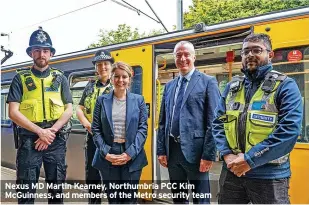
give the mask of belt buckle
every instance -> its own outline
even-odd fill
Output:
[[[180,136],[174,137],[176,136],[173,136],[174,140],[176,143],[180,143]]]

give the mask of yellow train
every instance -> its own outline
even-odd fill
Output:
[[[176,43],[182,40],[187,40],[193,43],[196,49],[196,68],[205,73],[217,77],[220,89],[224,88],[232,75],[240,73],[241,63],[240,51],[242,46],[242,41],[249,33],[267,33],[271,37],[275,54],[273,61],[275,70],[285,73],[295,79],[302,93],[304,108],[304,116],[301,135],[291,155],[292,174],[290,188],[291,203],[309,203],[309,7],[284,11],[246,18],[207,26],[200,24],[193,29],[179,31],[122,43],[103,47],[110,50],[116,61],[120,60],[128,63],[135,69],[131,91],[143,95],[148,107],[148,137],[145,145],[149,164],[143,171],[141,180],[151,182],[155,180],[168,180],[167,170],[159,166],[156,157],[156,135],[161,96],[164,84],[178,75],[173,58],[173,49]],[[60,55],[53,58],[51,62],[52,66],[61,69],[69,79],[75,107],[78,103],[89,77],[94,77],[94,68],[91,62],[95,52],[102,48],[96,48]],[[17,68],[32,66],[32,61],[1,67],[1,118],[2,166],[15,168],[15,154],[11,154],[14,149],[12,131],[12,123],[8,116],[8,108],[5,103],[9,86]],[[84,180],[84,150],[83,150],[85,131],[78,121],[75,112],[73,118],[73,131],[68,142],[67,160],[68,168],[67,179],[78,180]],[[211,171],[211,178],[217,180],[220,173],[220,162],[218,162]],[[233,62],[227,62],[227,57],[232,54],[234,58]],[[217,191],[217,186],[213,185],[212,192],[214,197]]]

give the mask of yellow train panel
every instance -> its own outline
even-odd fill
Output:
[[[290,181],[290,188],[289,192],[290,198],[292,204],[309,204],[309,144],[305,144],[297,143],[295,147],[291,153],[291,167],[292,175]]]
[[[259,25],[254,27],[254,33],[264,33],[269,34],[272,40],[273,49],[288,47],[293,46],[309,45],[309,18],[305,18],[301,19],[298,19],[287,21],[270,23],[268,24]],[[268,32],[266,30],[270,29]]]

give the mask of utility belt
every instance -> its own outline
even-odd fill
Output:
[[[33,123],[37,125],[43,129],[50,128],[57,122],[57,120],[49,121],[44,120],[43,122]]]
[[[38,135],[37,134],[19,126],[14,123],[13,124],[14,138],[15,148],[18,149],[19,145],[19,140],[22,138],[29,137],[33,138],[34,137],[38,137]],[[58,136],[62,139],[66,141],[68,138],[71,131],[72,125],[70,120],[69,122],[62,127],[56,134],[57,138]],[[44,129],[51,128],[56,122],[58,120],[55,120],[51,121],[45,121],[37,123],[33,123]]]

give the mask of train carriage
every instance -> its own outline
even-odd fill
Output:
[[[194,29],[184,30],[98,48],[84,50],[56,56],[51,59],[51,66],[62,70],[69,80],[74,103],[74,113],[72,118],[73,128],[67,146],[67,162],[68,166],[67,179],[72,180],[84,180],[84,137],[86,132],[77,119],[75,111],[85,86],[90,78],[94,78],[94,68],[91,62],[95,52],[102,48],[110,50],[116,61],[124,61],[131,65],[134,71],[133,82],[131,88],[132,92],[143,95],[148,109],[148,136],[145,147],[149,165],[144,168],[141,179],[150,183],[156,180],[168,180],[167,170],[159,166],[156,157],[156,136],[161,96],[165,83],[179,75],[173,59],[173,49],[176,43],[182,40],[187,40],[193,43],[196,49],[196,68],[209,75],[215,76],[222,91],[232,75],[240,74],[241,62],[240,52],[243,40],[249,33],[266,33],[271,36],[275,56],[273,60],[274,69],[284,73],[295,79],[301,91],[304,107],[304,116],[301,135],[291,155],[291,164],[292,174],[290,188],[291,203],[309,203],[309,111],[309,7],[297,9],[277,12],[206,26],[202,24],[197,25]],[[15,168],[15,159],[16,155],[14,147],[12,123],[8,116],[8,105],[5,103],[10,83],[16,73],[16,69],[31,66],[33,62],[30,61],[11,65],[3,66],[1,70],[1,147],[2,157],[1,162],[3,166]],[[216,185],[220,171],[221,162],[217,162],[211,171],[212,187],[213,201],[218,190]],[[151,190],[155,192],[159,190]]]

